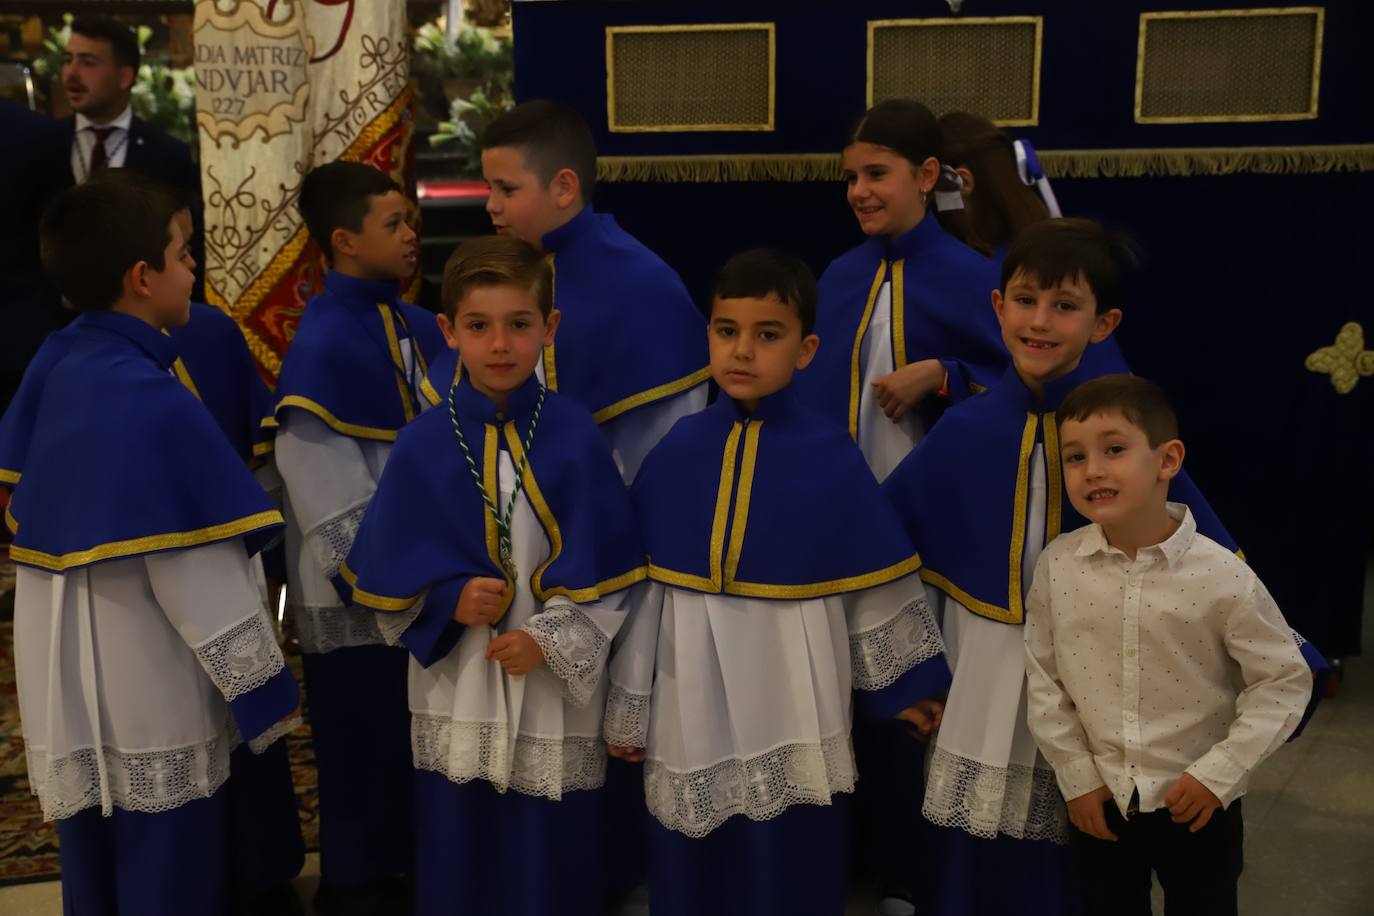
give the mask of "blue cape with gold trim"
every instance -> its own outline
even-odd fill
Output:
[[[201,400],[245,462],[271,451],[271,430],[263,427],[262,421],[272,414],[272,394],[258,374],[238,325],[221,311],[209,305],[193,302],[189,324],[169,332],[179,354],[171,368],[184,385]],[[13,487],[18,483],[29,442],[39,414],[39,405],[48,374],[68,351],[86,316],[80,314],[67,327],[48,336],[27,367],[20,385],[0,422],[0,485]]]
[[[335,583],[345,601],[386,612],[409,609],[425,589],[456,579],[477,576],[505,578],[499,560],[496,524],[481,497],[456,437],[447,405],[423,414],[401,432],[348,557]],[[531,447],[521,499],[528,499],[551,544],[551,555],[535,570],[521,570],[531,591],[541,601],[561,594],[576,602],[591,602],[645,578],[644,559],[625,488],[606,444],[584,408],[550,390],[542,408]],[[517,468],[538,395],[539,383],[534,378],[511,395],[505,416],[499,418],[495,404],[464,380],[457,385],[457,410],[466,440],[492,500],[501,503],[496,480],[498,449],[508,449]]]
[[[412,393],[428,373],[428,362],[444,345],[433,314],[398,298],[398,282],[365,280],[330,271],[325,277],[325,291],[309,301],[283,363],[276,390],[276,418],[279,422],[285,409],[296,408],[312,412],[337,432],[351,437],[393,442],[399,430],[421,410]],[[399,341],[410,338],[415,361],[413,382],[405,370]]]
[[[975,613],[1005,623],[1020,624],[1024,617],[1023,599],[1030,582],[1023,580],[1022,561],[1028,528],[1031,458],[1036,444],[1044,445],[1047,488],[1045,543],[1088,522],[1072,508],[1062,485],[1055,411],[1070,390],[1101,374],[1099,364],[1108,361],[1111,352],[1103,350],[1100,356],[1046,387],[1043,400],[1038,401],[1011,367],[993,387],[948,410],[927,437],[898,466],[882,485],[925,561],[921,577]],[[1169,498],[1191,507],[1200,532],[1234,551],[1236,544],[1190,479],[1183,472],[1171,483]]]
[[[544,375],[549,388],[572,398],[591,412],[599,425],[629,411],[682,393],[709,379],[705,322],[675,271],[649,249],[618,226],[612,216],[594,213],[589,207],[541,240],[554,269],[554,305],[562,314],[556,340],[544,353]],[[443,384],[433,384],[424,394],[434,404],[444,397],[456,371],[455,357],[445,357],[449,368],[442,374]]]
[[[833,261],[819,279],[816,331],[822,342],[813,363],[797,375],[794,383],[802,402],[825,418],[846,427],[856,441],[863,370],[861,349],[883,282],[892,282],[891,346],[894,369],[928,358],[940,359],[950,372],[951,391],[994,384],[1009,360],[990,299],[999,282],[999,267],[945,232],[931,215],[895,240],[873,237]]]
[[[247,461],[271,452],[272,432],[261,423],[273,414],[273,395],[257,371],[242,332],[235,321],[219,309],[203,303],[191,302],[191,320],[183,327],[170,329],[169,333],[177,348],[180,364],[174,363],[173,369],[184,384],[199,397],[228,437],[235,450]]]
[[[631,492],[649,556],[649,577],[669,585],[709,593],[783,599],[822,597],[879,585],[917,571],[921,562],[856,445],[839,429],[799,406],[790,386],[761,401],[754,413],[744,413],[733,399],[723,396],[702,412],[681,419],[645,459]]]
[[[228,444],[213,418],[170,371],[177,354],[172,340],[138,319],[118,313],[89,313],[65,335],[66,350],[48,370],[38,402],[37,417],[23,461],[23,477],[13,496],[9,520],[16,533],[10,556],[18,563],[59,572],[97,562],[243,537],[252,552],[264,546],[283,523],[280,514]]]

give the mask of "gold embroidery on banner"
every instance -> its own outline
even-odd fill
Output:
[[[1347,322],[1340,330],[1333,345],[1320,348],[1306,358],[1304,366],[1310,371],[1329,375],[1332,386],[1340,394],[1347,394],[1354,390],[1361,377],[1374,376],[1374,351],[1364,349],[1365,342],[1364,331],[1361,325],[1355,322]]]
[[[283,524],[281,512],[269,510],[236,520],[197,530],[148,536],[103,544],[95,547],[58,556],[12,545],[10,549],[11,558],[16,562],[57,572],[109,559],[132,556],[169,549],[197,546],[242,535],[264,527]],[[17,532],[17,520],[10,526]]]
[[[887,267],[887,261],[881,261],[875,277],[856,334],[851,359],[849,414],[848,428],[852,439],[858,442],[858,426],[861,397],[861,384],[862,380],[860,363],[863,340],[871,320],[876,300],[882,286]]]

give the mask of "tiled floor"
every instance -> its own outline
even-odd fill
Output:
[[[1246,869],[1241,884],[1241,912],[1249,916],[1288,916],[1311,913],[1326,916],[1365,916],[1374,911],[1374,767],[1374,657],[1353,659],[1347,666],[1343,688],[1338,699],[1324,703],[1303,737],[1275,754],[1255,776],[1246,799]],[[0,912],[8,916],[61,916],[60,890],[56,883],[0,888]],[[317,882],[318,860],[312,854],[297,885],[306,900]],[[873,914],[873,900],[857,895],[848,911],[853,916]],[[1374,635],[1374,607],[1366,613],[1366,632]],[[627,909],[641,915],[648,910],[641,905]]]

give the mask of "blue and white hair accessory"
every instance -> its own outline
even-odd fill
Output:
[[[940,178],[936,184],[934,193],[936,209],[940,211],[950,211],[964,208],[962,193],[964,186],[964,181],[957,171],[949,165],[942,165]]]
[[[1046,176],[1036,153],[1030,142],[1019,138],[1013,145],[1020,179],[1026,185],[1035,188],[1045,204],[1050,216],[1054,218],[1062,217],[1062,213],[1049,181]]]

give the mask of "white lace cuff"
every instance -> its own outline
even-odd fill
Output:
[[[269,749],[278,739],[282,738],[301,725],[303,721],[301,715],[297,714],[288,719],[280,721],[275,724],[258,736],[247,742],[250,750],[255,755],[260,755]]]
[[[576,707],[585,707],[595,694],[603,672],[602,660],[611,640],[576,604],[560,602],[551,604],[520,628],[529,634],[542,649],[546,668],[562,682],[564,697]]]
[[[694,838],[703,837],[737,813],[758,821],[772,819],[794,804],[829,804],[834,794],[854,791],[855,771],[848,731],[813,743],[790,743],[749,758],[731,758],[706,768],[677,772],[653,757],[645,763],[645,788],[647,808],[665,827]]]
[[[271,630],[261,613],[255,613],[193,648],[196,656],[216,687],[228,701],[232,701],[264,685],[284,668],[284,660]]]
[[[402,636],[420,614],[424,608],[428,595],[426,590],[410,608],[400,612],[376,612],[374,616],[374,622],[383,641],[390,646],[400,645]]]
[[[341,648],[356,646],[386,644],[378,625],[377,614],[369,609],[343,606],[322,607],[298,605],[288,605],[302,650],[306,652],[323,654]]]
[[[351,550],[371,497],[322,522],[302,536],[318,563],[325,579],[332,581]]]
[[[568,791],[599,788],[605,783],[606,753],[602,740],[593,736],[567,736],[551,739],[517,734],[512,749],[507,724],[500,722],[477,722],[453,720],[448,717],[416,713],[412,715],[412,745],[414,768],[442,774],[451,781],[459,784],[478,779],[488,781],[500,792],[513,789],[524,794],[558,800]]]
[[[603,736],[608,745],[621,747],[645,748],[648,742],[650,693],[639,693],[630,691],[611,680],[603,723]]]
[[[879,625],[851,634],[849,638],[854,688],[864,690],[877,690],[891,685],[907,672],[922,662],[940,655],[944,650],[943,640],[926,598],[922,595],[905,604],[898,613]]]
[[[110,816],[114,808],[136,813],[162,813],[214,794],[229,777],[231,742],[218,737],[201,743],[147,751],[128,751],[115,748],[81,748],[55,758],[41,748],[29,744],[26,748],[26,759],[32,793],[39,798],[44,820],[55,821],[68,818],[87,808],[99,806],[103,816]]]
[[[936,746],[931,753],[923,811],[925,818],[938,825],[960,829],[977,837],[993,839],[1000,833],[1019,839],[1048,840],[1062,845],[1068,842],[1067,812],[1052,769],[1019,765],[996,767],[954,754]]]

